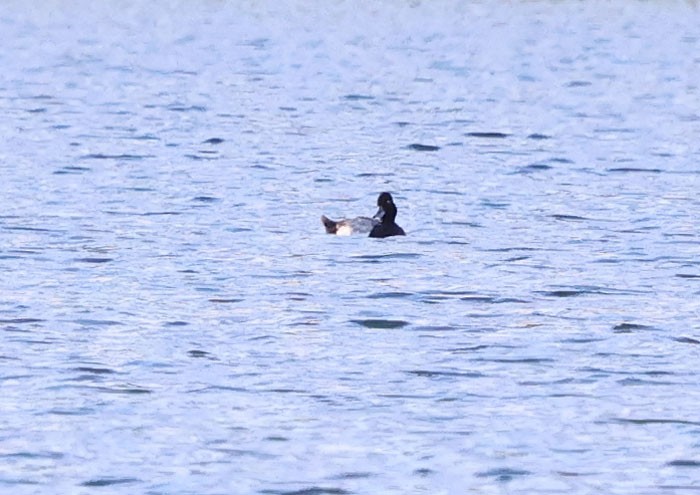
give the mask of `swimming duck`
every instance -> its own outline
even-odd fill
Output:
[[[369,234],[369,237],[382,238],[397,235],[405,235],[405,232],[395,222],[397,210],[390,193],[384,192],[379,195],[377,202],[379,209],[377,213],[373,218],[363,217],[358,217],[351,219],[344,219],[336,221],[330,219],[323,215],[321,219],[327,233],[339,235],[364,234]]]

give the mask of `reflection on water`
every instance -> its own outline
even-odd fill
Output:
[[[591,493],[678,493],[697,489],[700,314],[700,199],[700,112],[700,15],[695,2],[671,4],[487,3],[342,4],[198,3],[48,4],[38,7],[10,1],[0,13],[3,73],[0,77],[0,174],[0,316],[3,405],[0,486],[12,493],[93,493],[97,487],[119,493],[329,493]],[[405,239],[326,236],[318,218],[372,213],[378,191],[394,193]]]

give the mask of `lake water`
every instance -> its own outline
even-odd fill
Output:
[[[61,2],[4,2],[0,10],[0,326],[0,493],[14,494],[533,494],[682,494],[700,492],[700,7],[692,2],[219,2]],[[392,191],[407,236],[381,239],[326,236],[319,216],[373,215],[378,192]]]

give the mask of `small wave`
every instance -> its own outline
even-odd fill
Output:
[[[210,156],[205,155],[189,154],[185,154],[184,157],[192,160],[199,161],[205,161],[218,160],[219,158],[220,157],[212,155]]]
[[[266,437],[263,439],[267,441],[280,442],[285,442],[290,440],[289,438],[278,435],[271,435]]]
[[[56,175],[80,174],[81,173],[91,171],[91,169],[87,167],[70,166],[66,166],[54,171],[53,174]]]
[[[61,416],[88,416],[94,414],[95,412],[94,408],[88,407],[77,407],[79,408],[67,409],[54,408],[47,410],[46,414]]]
[[[370,299],[398,298],[405,298],[410,297],[414,295],[413,293],[405,292],[382,292],[378,293],[371,294],[367,297]]]
[[[196,105],[185,106],[181,105],[170,105],[166,107],[168,111],[179,112],[203,112],[207,111],[207,107]]]
[[[626,167],[620,167],[616,168],[611,168],[607,169],[608,172],[617,173],[653,173],[655,174],[664,172],[663,170],[655,168],[648,168]]]
[[[98,478],[83,482],[80,486],[89,487],[103,487],[115,485],[126,484],[141,482],[141,480],[134,478]]]
[[[221,199],[216,197],[208,196],[197,196],[192,199],[192,201],[194,201],[204,203],[213,203],[221,201]]]
[[[487,200],[481,201],[481,205],[488,208],[499,209],[504,209],[508,208],[511,204],[504,202],[499,202]]]
[[[112,388],[102,388],[99,390],[106,393],[117,394],[135,395],[146,394],[150,394],[154,392],[150,389],[139,387],[121,387],[117,386]]]
[[[555,297],[574,297],[584,295],[634,295],[646,293],[642,291],[632,290],[624,290],[606,287],[594,286],[575,286],[571,287],[565,287],[548,291],[535,291],[538,293],[546,296]]]
[[[189,325],[189,323],[185,321],[176,320],[176,321],[167,322],[166,321],[165,326],[185,326]]]
[[[363,326],[367,328],[378,329],[395,329],[404,327],[410,324],[409,322],[402,320],[373,319],[372,319],[366,319],[362,320],[349,320],[353,323]]]
[[[675,382],[670,381],[648,380],[639,378],[630,377],[617,380],[617,383],[623,386],[660,386],[658,385],[665,386],[673,385]]]
[[[469,372],[447,371],[425,370],[408,370],[410,371],[405,371],[405,373],[421,377],[432,378],[448,377],[463,378],[480,378],[484,376],[481,372]]]
[[[575,215],[565,214],[552,214],[554,215],[550,215],[550,217],[556,219],[556,220],[567,221],[584,221],[591,220],[588,218]]]
[[[580,344],[588,344],[605,341],[605,338],[565,338],[560,340],[561,343]]]
[[[60,231],[43,228],[32,227],[20,226],[4,226],[3,228],[7,230],[13,231],[17,231],[40,232],[49,232],[56,233]],[[22,251],[24,252],[33,253],[30,251]],[[19,252],[16,249],[15,252]]]
[[[268,392],[286,394],[299,394],[304,395],[310,393],[310,391],[305,389],[285,388],[269,388],[271,389],[266,389],[263,391]]]
[[[466,136],[479,138],[490,139],[501,139],[506,138],[511,135],[507,133],[497,132],[481,132],[475,131],[477,132],[469,132],[465,134]]]
[[[372,100],[376,99],[374,97],[370,95],[354,94],[349,94],[344,96],[344,99],[351,101]]]
[[[481,359],[479,360],[497,363],[508,364],[537,364],[554,363],[556,359],[548,358],[497,358],[493,359]]]
[[[540,294],[551,297],[574,297],[586,294],[588,293],[588,291],[578,290],[556,290],[552,291],[543,291],[539,292]]]
[[[517,256],[509,258],[505,258],[507,259],[503,260],[507,263],[513,263],[527,260],[532,258],[529,256],[523,255],[521,256]]]
[[[378,177],[389,177],[394,175],[394,173],[392,172],[388,172],[384,173],[380,172],[367,172],[363,173],[359,173],[355,176],[359,178]]]
[[[540,251],[540,249],[538,248],[523,246],[516,246],[512,247],[499,248],[489,249],[485,249],[482,251],[489,252],[502,252],[525,251]]]
[[[426,477],[431,475],[435,473],[433,470],[426,468],[421,468],[414,470],[413,474],[418,475],[416,476]]]
[[[87,326],[114,326],[123,325],[123,323],[117,321],[107,320],[83,319],[77,319],[72,322],[82,325]]]
[[[614,326],[612,330],[616,333],[630,333],[636,330],[648,330],[653,329],[653,327],[646,325],[633,323],[629,323],[625,322]]]
[[[372,262],[377,262],[384,259],[412,259],[419,258],[423,255],[416,253],[391,253],[393,254],[375,255],[364,255],[352,256],[352,259],[369,261]]]
[[[283,490],[272,490],[268,489],[259,491],[261,494],[266,495],[350,495],[350,492],[341,488],[329,487],[331,488],[313,486],[312,487],[289,491]]]
[[[217,358],[209,352],[196,349],[194,349],[187,352],[187,356],[194,358],[203,358],[211,360],[217,360]]]
[[[151,158],[155,155],[147,155],[125,154],[110,154],[96,153],[92,153],[81,156],[80,159],[89,159],[112,160],[124,160],[128,161],[137,160],[141,160],[147,158]]]
[[[417,327],[416,325],[415,330],[419,332],[441,332],[458,330],[459,327],[447,325],[422,325]]]
[[[47,321],[43,319],[33,318],[15,318],[13,319],[0,319],[0,324],[18,324],[37,323]]]
[[[552,169],[552,167],[548,165],[544,164],[531,164],[521,167],[517,171],[517,173],[529,173],[543,171]]]
[[[448,352],[457,354],[472,353],[493,347],[489,345],[481,344],[479,345],[475,345],[471,346],[454,348],[448,349]],[[507,347],[512,348],[512,345]]]
[[[498,468],[490,470],[476,473],[476,476],[482,478],[493,478],[499,482],[508,482],[512,480],[517,477],[526,476],[532,474],[530,471],[518,469],[506,468]]]
[[[512,302],[516,301],[512,299],[504,299],[499,297],[467,291],[427,291],[422,294],[422,300],[428,302],[436,302],[448,300],[456,300],[475,303],[489,303]]]
[[[441,148],[439,146],[422,144],[418,143],[413,143],[409,145],[408,144],[408,149],[410,149],[416,151],[437,151]]]
[[[117,373],[113,370],[108,368],[99,368],[84,366],[73,368],[73,370],[79,372],[84,373],[88,373],[100,375],[107,374],[112,374]]]
[[[33,452],[21,451],[17,452],[6,453],[0,454],[0,458],[12,458],[35,459],[44,459],[55,460],[64,458],[66,455],[60,452],[46,451]]]
[[[700,422],[680,419],[652,418],[613,418],[612,420],[616,422],[623,423],[638,425],[668,424],[676,424],[683,425],[700,426]]]
[[[375,474],[368,472],[346,472],[331,477],[330,479],[339,480],[364,479],[369,478],[375,476]]]
[[[665,465],[677,467],[685,467],[700,468],[700,461],[696,460],[684,459],[678,459],[669,462]]]
[[[159,141],[162,139],[152,134],[141,134],[143,135],[138,135],[131,138],[132,140],[139,141]]]
[[[429,189],[428,192],[436,194],[449,195],[453,195],[462,196],[466,195],[466,193],[462,191],[447,190],[443,190]]]

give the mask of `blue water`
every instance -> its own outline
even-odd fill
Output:
[[[4,2],[0,12],[0,394],[0,493],[17,494],[544,494],[687,494],[700,489],[700,9],[695,2],[221,2],[203,0],[190,2]],[[325,234],[319,217],[373,215],[378,192],[392,191],[406,238],[333,237]]]

